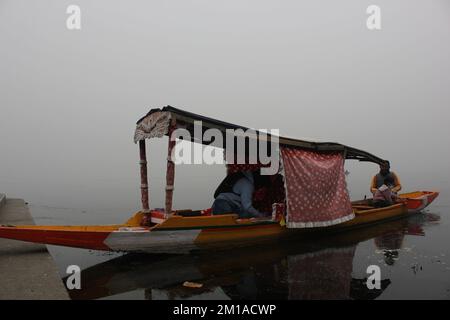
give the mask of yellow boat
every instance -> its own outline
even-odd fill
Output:
[[[331,263],[325,268],[334,272],[337,268],[344,271],[334,276],[352,283],[360,280],[352,278],[353,254],[359,242],[375,239],[379,245],[386,246],[390,250],[400,249],[401,241],[392,241],[394,233],[397,239],[403,239],[404,235],[423,236],[422,226],[427,217],[417,215],[416,219],[399,219],[395,221],[373,225],[348,232],[295,242],[282,246],[275,242],[235,249],[230,252],[237,257],[245,257],[245,259],[229,259],[230,250],[219,250],[199,252],[193,255],[165,255],[127,254],[90,267],[82,271],[82,290],[69,290],[69,294],[72,299],[98,299],[144,288],[146,299],[152,299],[152,289],[164,290],[173,298],[180,297],[185,298],[212,291],[219,286],[224,290],[237,285],[248,272],[250,265],[255,274],[262,273],[266,279],[267,266],[277,265],[278,269],[268,268],[276,273],[271,276],[279,278],[279,273],[288,273],[296,279],[299,272],[306,275],[301,278],[311,285],[292,289],[306,293],[308,287],[321,287],[320,292],[315,291],[315,298],[329,299],[335,297],[335,290],[327,290],[326,284],[335,289],[334,281],[328,281],[330,274],[322,272],[311,274],[315,264]],[[284,282],[276,283],[276,299],[286,299],[290,284]],[[354,298],[366,298],[372,296],[367,294],[367,287],[363,280],[362,292],[354,292]],[[203,288],[187,288],[182,285],[185,281],[193,281],[203,283]],[[298,268],[299,263],[308,265],[308,268]],[[341,291],[349,286],[341,286],[337,291]],[[384,235],[389,240],[383,242]],[[335,258],[330,260],[330,255]],[[366,293],[363,297],[360,293]]]
[[[198,141],[195,136],[195,124],[200,120],[205,128],[213,128],[224,133],[228,129],[248,130],[247,128],[198,115],[168,106],[161,109],[153,109],[144,117],[138,121],[135,136],[135,142],[139,143],[140,151],[142,209],[126,222],[122,224],[97,226],[0,226],[0,237],[32,242],[98,250],[136,252],[177,253],[216,248],[243,246],[280,239],[296,235],[304,235],[319,234],[325,236],[335,232],[342,231],[404,217],[422,210],[438,196],[438,192],[424,191],[402,194],[399,203],[383,208],[372,207],[369,199],[341,204],[347,212],[334,212],[334,217],[316,221],[293,221],[304,218],[295,211],[296,197],[288,192],[293,190],[288,170],[295,176],[297,167],[289,167],[288,158],[293,152],[302,151],[320,161],[322,156],[332,155],[347,160],[369,161],[380,164],[384,160],[367,152],[337,143],[323,142],[313,142],[264,134],[257,131],[249,138],[260,142],[263,136],[268,143],[278,140],[281,151],[283,163],[284,191],[285,197],[281,207],[281,212],[277,212],[278,207],[273,204],[274,211],[271,217],[243,219],[234,213],[218,215],[212,215],[209,210],[198,211],[188,210],[172,210],[172,203],[175,165],[173,158],[173,149],[176,143],[171,134],[179,127],[192,134],[192,141],[211,145],[211,142]],[[166,181],[166,208],[162,211],[150,210],[149,206],[146,149],[145,139],[165,136],[170,136],[169,142]],[[341,188],[340,197],[347,202],[348,194]],[[334,170],[333,174],[341,180],[344,173]],[[241,168],[237,164],[234,168]],[[244,164],[245,169],[249,164]]]

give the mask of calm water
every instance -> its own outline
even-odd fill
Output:
[[[130,254],[124,255],[50,246],[49,249],[59,267],[62,278],[66,277],[65,270],[69,264],[76,264],[82,267],[82,290],[68,292],[73,299],[276,299],[450,299],[450,263],[448,207],[436,203],[427,212],[403,219],[356,230],[328,238],[293,241],[243,249],[203,254],[173,255]],[[57,224],[51,217],[58,212],[60,216],[77,217],[87,223],[103,217],[114,217],[114,213],[109,210],[92,212],[81,210],[30,206],[38,223],[44,223],[48,219]],[[381,269],[382,289],[369,291],[365,284],[367,276],[366,270],[369,265],[378,265]],[[187,288],[182,285],[186,280],[202,283],[203,287],[199,289]]]

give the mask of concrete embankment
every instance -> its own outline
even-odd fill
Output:
[[[54,262],[45,245],[24,242],[0,238],[0,299],[70,299],[58,272]],[[17,225],[34,224],[28,207],[22,199],[9,199],[0,193],[0,225]]]

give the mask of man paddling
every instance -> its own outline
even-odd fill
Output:
[[[390,170],[390,165],[389,161],[385,161],[380,164],[380,169],[379,173],[372,178],[371,185],[371,192],[375,195],[381,186],[385,185],[385,181],[393,182],[388,185],[391,192],[395,193],[399,192],[402,188],[399,177],[395,173]]]

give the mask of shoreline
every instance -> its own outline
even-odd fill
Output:
[[[46,246],[41,244],[29,243],[6,239],[0,239],[0,274],[3,274],[0,278],[0,300],[65,300],[69,299],[68,293],[60,277],[55,263]],[[0,194],[0,224],[35,224],[28,207],[23,199],[8,199],[4,194]]]

